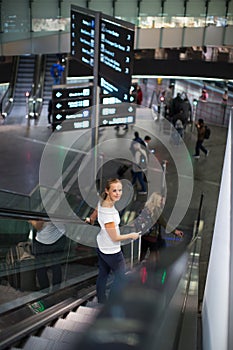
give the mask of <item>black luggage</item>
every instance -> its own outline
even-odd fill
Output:
[[[36,291],[36,282],[35,261],[35,257],[32,253],[32,246],[31,242],[21,242],[16,245],[11,247],[7,253],[6,258],[6,262],[8,277],[9,284],[14,288],[23,291]]]
[[[118,170],[117,173],[120,178],[121,178],[128,169],[130,167],[127,165],[121,165]]]

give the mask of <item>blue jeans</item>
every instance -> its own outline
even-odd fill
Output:
[[[57,76],[59,77],[53,77],[54,81],[53,80],[53,85],[60,85],[61,81],[61,76]]]
[[[133,171],[132,185],[134,185],[136,182],[138,178],[138,180],[141,186],[141,190],[142,192],[146,192],[147,191],[146,186],[144,179],[144,173],[142,171],[138,172],[135,172]]]
[[[125,260],[122,251],[114,254],[104,254],[97,248],[99,271],[96,284],[97,298],[99,303],[105,303],[107,299],[106,296],[106,289],[107,281],[111,271],[114,273],[114,280],[111,289],[111,295],[113,295],[118,289],[119,291],[119,286],[122,286],[121,282],[124,277],[126,268],[125,264]]]
[[[62,271],[61,264],[59,261],[64,253],[66,246],[66,236],[62,236],[59,240],[52,244],[43,244],[35,240],[34,239],[33,246],[33,252],[36,258],[36,263],[43,265],[36,269],[37,276],[40,288],[42,289],[49,288],[50,284],[48,273],[48,269],[51,268],[52,272],[52,285],[58,287],[62,281]]]
[[[206,149],[203,145],[203,141],[197,141],[196,144],[195,151],[195,155],[198,156],[199,156],[200,152],[201,149],[205,154],[205,155],[207,154],[207,150]]]

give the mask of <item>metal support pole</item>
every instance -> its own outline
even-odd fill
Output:
[[[196,225],[196,229],[194,235],[194,237],[198,237],[197,236],[199,232],[199,228],[201,215],[201,211],[203,203],[204,194],[202,192],[199,205],[197,220]]]
[[[134,254],[134,241],[132,238],[131,243],[131,260],[130,264],[131,270],[133,268],[133,264]]]
[[[103,190],[103,170],[104,158],[104,154],[100,154],[99,158],[100,160],[100,174],[99,189],[99,193],[100,195]]]
[[[165,190],[166,186],[165,187],[166,181],[166,172],[167,162],[168,162],[167,160],[163,160],[162,165],[163,172],[162,173],[162,177],[161,192],[162,196],[166,195],[165,194]]]
[[[92,115],[91,124],[92,150],[94,150],[93,155],[93,181],[95,182],[96,175],[97,169],[97,152],[96,147],[98,144],[98,139],[99,117],[99,89],[98,85],[99,61],[99,45],[100,37],[99,39],[100,27],[100,20],[101,16],[99,11],[95,15],[95,34],[94,43],[95,41],[94,50],[94,65],[93,74],[94,78],[93,93],[93,100]]]
[[[138,249],[138,262],[140,262],[141,252],[141,238],[142,238],[141,234],[139,234]]]
[[[28,124],[27,122],[28,126],[30,126],[30,122],[29,109],[29,97],[30,93],[27,91],[25,95],[26,99],[26,118],[28,118]]]

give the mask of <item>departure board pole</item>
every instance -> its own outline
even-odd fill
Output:
[[[91,127],[92,146],[92,150],[94,150],[93,157],[93,170],[94,180],[97,174],[97,148],[98,142],[99,120],[99,88],[98,84],[99,66],[99,44],[100,38],[99,40],[100,26],[100,12],[95,13],[95,26],[94,49],[94,57],[93,78],[94,76],[93,83],[93,106],[92,110]]]

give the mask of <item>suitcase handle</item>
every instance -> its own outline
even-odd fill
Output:
[[[134,240],[131,240],[131,254],[130,265],[131,269],[133,268],[134,252]],[[140,262],[141,250],[141,234],[139,234],[138,243],[138,254],[137,258],[138,262]]]

